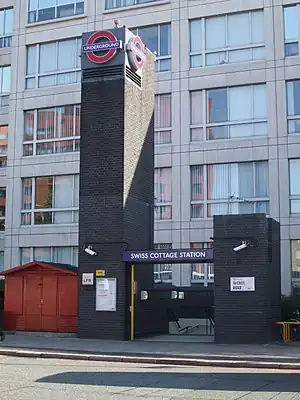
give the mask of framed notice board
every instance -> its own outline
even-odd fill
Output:
[[[116,311],[116,306],[117,286],[117,278],[96,278],[96,311]]]

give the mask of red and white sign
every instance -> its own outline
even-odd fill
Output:
[[[83,47],[83,51],[91,62],[101,64],[105,63],[111,60],[117,53],[118,49],[122,49],[122,41],[118,40],[116,36],[112,32],[108,31],[97,31],[92,34],[89,38],[87,42]]]
[[[134,36],[134,37],[130,39],[126,47],[127,52],[128,56],[128,60],[131,67],[134,70],[142,69],[144,67],[146,60],[146,47],[143,42],[141,38],[138,36]]]

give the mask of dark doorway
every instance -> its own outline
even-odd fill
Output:
[[[130,271],[131,281],[131,313],[130,336],[131,340],[145,338],[152,340],[189,341],[204,341],[210,342],[214,340],[214,300],[213,283],[206,286],[202,284],[191,286],[177,286],[170,283],[155,283],[154,274],[154,265],[166,263],[166,258],[173,266],[189,263],[211,263],[213,259],[213,249],[197,249],[200,251],[193,251],[193,249],[171,249],[167,250],[155,250],[144,252],[124,252],[124,258]],[[135,260],[130,264],[128,260]]]

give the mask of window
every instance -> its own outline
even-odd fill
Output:
[[[27,46],[27,61],[26,84],[27,89],[39,88],[76,83],[80,81],[81,77],[81,63],[80,59],[81,49],[81,39],[78,38],[74,39],[70,39]]]
[[[203,283],[206,287],[208,283],[213,283],[214,279],[214,264],[212,263],[198,263],[196,264],[191,264],[191,282],[194,283]],[[205,248],[212,248],[212,242],[204,243],[202,242],[198,243],[193,243],[189,244],[192,249]]]
[[[11,67],[9,66],[2,66],[4,67],[0,67],[0,107],[5,107],[9,105],[9,98],[11,79]]]
[[[166,144],[170,144],[172,141],[172,95],[170,94],[155,95],[155,145]]]
[[[5,223],[6,205],[6,187],[0,187],[0,231],[4,231],[5,229]]]
[[[299,32],[298,28],[299,22],[299,5],[293,5],[295,6],[284,7],[284,33],[285,53],[286,58],[290,56],[295,56],[299,54]]]
[[[0,270],[3,271],[4,269],[4,251],[0,251]]]
[[[2,126],[0,126],[0,168],[6,167],[7,165],[7,161],[8,141],[8,126],[6,125]]]
[[[203,218],[204,216],[204,174],[203,166],[191,166],[191,218]]]
[[[11,46],[12,35],[13,29],[13,8],[9,8],[11,9],[4,9],[0,10],[0,48],[6,48]]]
[[[264,31],[264,14],[262,10],[257,11],[253,11],[226,15],[202,19],[190,20],[190,68],[233,63],[244,62],[264,59],[265,54]]]
[[[300,240],[292,240],[291,243],[291,251],[292,271],[292,280],[296,280],[300,281]]]
[[[250,162],[226,164],[219,164],[203,166],[199,165],[191,166],[190,170],[191,178],[191,219],[210,217],[214,215],[226,214],[269,213],[268,164],[267,160],[258,162]]]
[[[157,52],[156,63],[156,72],[170,71],[171,69],[171,24],[166,24],[162,25],[143,27],[132,29],[132,32],[140,36],[147,47],[153,52]]]
[[[287,98],[287,110],[288,122],[287,120],[288,132],[290,134],[296,134],[300,133],[300,80],[296,80],[292,81],[288,81],[286,84]]]
[[[151,3],[160,0],[105,0],[105,9],[109,9],[127,7],[148,3]]]
[[[191,141],[214,140],[261,136],[267,136],[267,92],[265,83],[264,84],[253,85],[224,88],[190,92],[190,133]]]
[[[32,178],[23,178],[23,194],[22,217],[22,225],[58,224],[63,224],[78,223],[79,193],[79,175],[61,175],[57,176],[48,176]]]
[[[154,282],[157,283],[172,283],[172,264],[155,264],[154,267]],[[163,243],[158,244],[154,244],[154,249],[157,250],[165,250],[172,249],[172,244],[168,243]]]
[[[22,248],[20,249],[21,253],[21,265],[25,264],[32,261],[40,261],[58,263],[67,264],[75,266],[78,266],[78,247],[70,247],[64,246],[66,247],[46,247]]]
[[[25,111],[25,122],[24,139],[23,152],[24,156],[41,155],[59,153],[63,153],[79,151],[80,139],[80,105],[70,105],[65,106]]]
[[[153,172],[155,173],[154,177],[155,187],[155,219],[161,220],[166,219],[172,219],[172,168],[158,168]]]
[[[300,214],[300,182],[299,178],[300,164],[300,159],[291,159],[293,160],[289,160],[289,164],[290,186],[290,213],[293,214]]]
[[[84,1],[80,0],[29,0],[28,19],[28,23],[31,23],[67,17],[84,14]]]
[[[225,164],[207,165],[207,193],[208,205],[207,214],[209,218],[214,215],[231,214],[264,213],[269,213],[268,164],[267,160],[258,162],[248,162]]]

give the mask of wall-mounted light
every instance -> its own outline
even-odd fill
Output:
[[[173,290],[171,292],[171,299],[174,300],[178,298],[178,294],[177,291]]]
[[[185,294],[184,292],[178,292],[178,299],[180,300],[184,300]]]
[[[142,290],[140,294],[141,301],[142,300],[144,301],[148,299],[148,291],[144,290]]]

